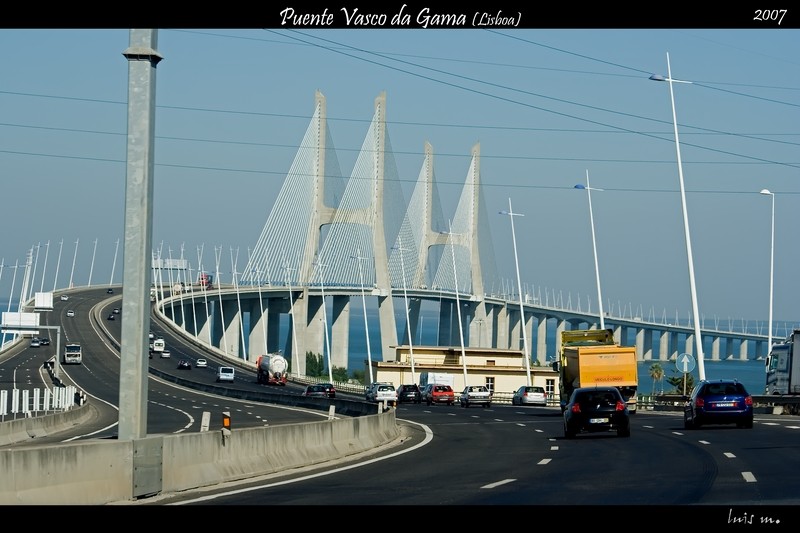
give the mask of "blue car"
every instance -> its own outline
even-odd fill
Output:
[[[739,428],[753,428],[753,401],[752,397],[741,383],[734,379],[718,379],[716,380],[702,380],[694,388],[684,409],[684,429],[695,429],[703,425],[720,424],[734,424]]]

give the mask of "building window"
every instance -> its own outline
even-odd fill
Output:
[[[492,393],[494,392],[495,378],[493,377],[485,377],[485,385],[490,392]]]
[[[546,379],[546,383],[545,390],[548,398],[553,398],[555,394],[555,380],[553,379]]]
[[[494,366],[496,365],[496,361],[494,360],[486,360],[486,366]]]

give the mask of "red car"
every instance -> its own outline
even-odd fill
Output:
[[[424,390],[422,396],[428,406],[434,403],[443,403],[449,405],[453,405],[455,401],[455,394],[451,386],[439,384],[427,384]]]

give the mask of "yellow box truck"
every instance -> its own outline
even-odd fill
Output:
[[[631,413],[636,413],[637,403],[638,373],[636,347],[616,344],[611,329],[604,330],[581,330],[563,331],[557,360],[553,363],[553,367],[559,374],[560,404],[563,411],[574,389],[581,387],[598,386],[613,386],[619,389]]]

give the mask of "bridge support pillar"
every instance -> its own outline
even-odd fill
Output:
[[[747,361],[748,359],[748,341],[744,339],[743,338],[740,342],[739,349],[739,359],[742,361]]]
[[[259,298],[249,300],[249,330],[247,333],[249,338],[248,347],[248,360],[253,362],[257,359],[258,355],[265,352],[267,344],[267,337],[265,320],[266,316],[269,311],[269,306],[266,310],[262,309],[263,305],[263,300],[259,295]]]
[[[644,339],[644,329],[640,327],[636,327],[636,340],[635,344],[639,360],[645,360],[645,356],[644,347],[645,344]]]
[[[547,317],[543,315],[537,315],[537,331],[536,354],[535,359],[543,364],[547,361]]]
[[[237,300],[231,299],[229,300],[223,300],[223,314],[226,322],[223,324],[224,332],[224,337],[223,342],[226,343],[224,350],[230,356],[238,358],[243,358],[243,346],[241,346],[241,316]]]
[[[349,344],[350,302],[350,296],[335,295],[332,299],[332,313],[331,322],[332,326],[331,345],[331,363],[333,367],[347,368],[348,364]]]
[[[711,345],[712,349],[711,359],[714,361],[720,361],[720,336],[713,336]]]

